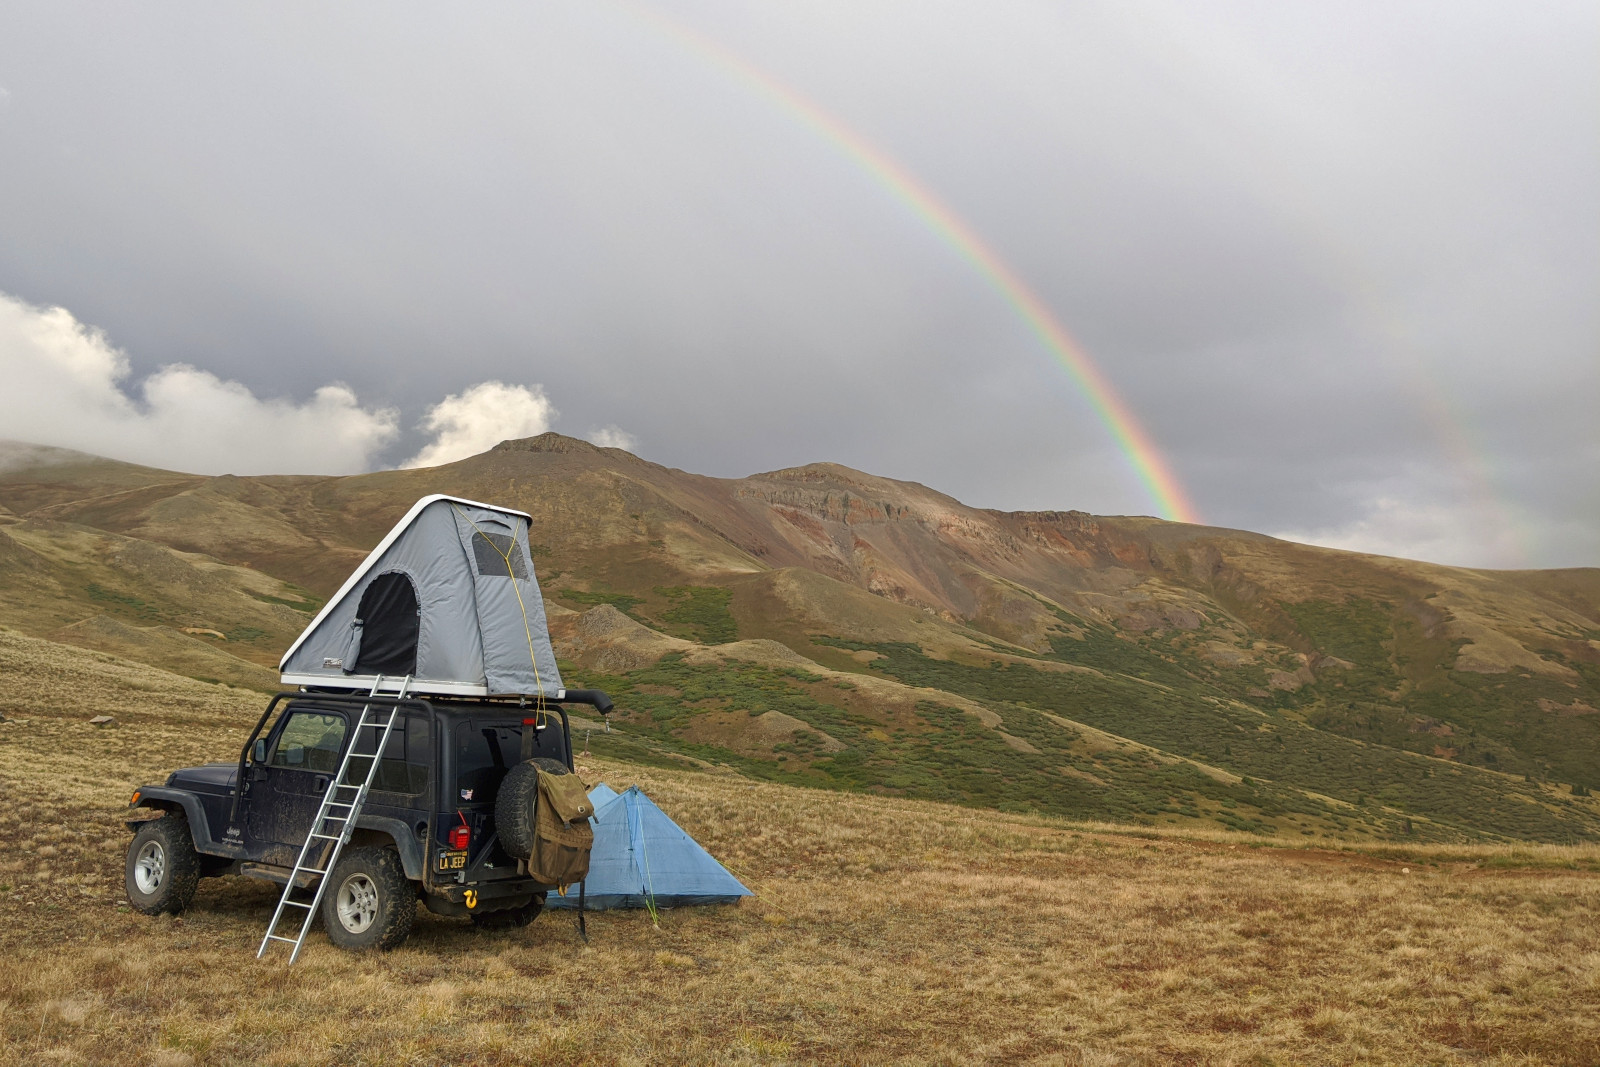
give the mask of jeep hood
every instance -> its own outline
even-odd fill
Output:
[[[227,795],[232,789],[237,778],[238,766],[233,763],[210,763],[202,766],[177,770],[170,775],[166,783],[168,787],[185,789],[193,792]]]

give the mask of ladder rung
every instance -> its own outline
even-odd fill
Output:
[[[280,903],[286,906],[300,907],[312,911],[313,905],[291,900],[285,900]]]
[[[297,939],[273,934],[268,934],[266,939],[281,941],[292,944],[297,943]]]
[[[328,840],[339,840],[339,835],[330,835],[314,832],[308,836],[312,838],[316,838]]]

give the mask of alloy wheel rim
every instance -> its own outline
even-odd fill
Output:
[[[353,874],[340,887],[336,897],[336,909],[341,924],[348,932],[357,934],[364,932],[376,921],[378,906],[377,887],[366,874]]]
[[[165,865],[164,850],[159,842],[151,840],[145,843],[136,857],[134,872],[135,884],[142,894],[151,895],[158,891],[164,881]]]

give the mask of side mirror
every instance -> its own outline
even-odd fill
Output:
[[[254,742],[252,750],[252,761],[256,764],[265,764],[267,751],[266,744],[266,740],[262,738],[257,738]]]

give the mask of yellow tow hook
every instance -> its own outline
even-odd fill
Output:
[[[470,909],[476,908],[477,898],[477,892],[473,889],[466,889],[464,895],[466,906]]]

